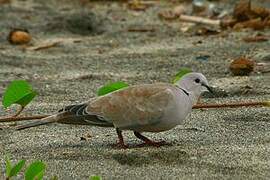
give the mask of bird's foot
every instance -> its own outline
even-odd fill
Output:
[[[142,147],[149,146],[160,147],[165,145],[169,145],[170,144],[165,141],[161,141],[157,142],[153,141],[146,141],[143,143],[136,146],[138,147]]]

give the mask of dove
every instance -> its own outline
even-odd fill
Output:
[[[144,144],[158,147],[165,143],[164,141],[156,142],[142,135],[143,132],[151,132],[155,133],[169,130],[179,125],[183,124],[184,120],[192,110],[192,106],[196,104],[201,94],[205,91],[211,91],[206,78],[203,74],[194,72],[186,74],[174,84],[166,83],[144,84],[131,86],[115,91],[105,95],[93,98],[86,102],[81,104],[67,106],[55,114],[35,122],[17,126],[15,130],[21,130],[51,123],[57,123],[83,125],[89,125],[94,126],[115,128],[118,136],[118,141],[117,146],[125,148],[127,147],[123,139],[122,131],[128,130],[133,131],[135,136],[144,142]]]

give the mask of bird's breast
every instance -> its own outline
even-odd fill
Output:
[[[183,123],[184,120],[191,111],[192,109],[192,103],[188,95],[184,94],[186,93],[175,93],[175,97],[173,102],[172,103],[168,105],[168,107],[164,113],[164,115],[163,119],[164,123],[167,123],[175,126]]]
[[[185,94],[180,93],[176,93],[176,94],[173,101],[170,102],[170,103],[164,112],[164,113],[159,123],[149,126],[145,126],[140,129],[140,131],[151,132],[157,132],[166,131],[171,129],[178,125],[182,124],[184,121],[184,120],[191,111],[192,109],[192,104],[189,97]]]

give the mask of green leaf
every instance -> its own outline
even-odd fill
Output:
[[[123,88],[128,87],[128,84],[124,83],[126,82],[119,81],[117,82],[111,83],[104,86],[98,89],[98,93],[97,91],[98,96],[101,96],[112,92]]]
[[[103,179],[99,176],[92,176],[88,179],[91,180],[100,180]]]
[[[36,175],[34,179],[35,180],[42,180],[44,175],[44,172],[46,171],[42,171]]]
[[[192,72],[192,70],[188,68],[181,68],[177,74],[175,76],[172,82],[175,83],[181,79],[185,74]]]
[[[37,94],[32,88],[30,84],[27,81],[23,80],[13,80],[8,86],[4,94],[2,102],[3,106],[6,108],[13,104],[18,104],[24,107],[30,102],[32,101],[32,100]]]
[[[18,99],[17,104],[19,104],[23,107],[25,107],[28,103],[32,101],[32,100],[37,94],[34,90],[33,92],[26,95],[19,100]]]
[[[9,177],[16,176],[20,171],[23,167],[26,161],[25,160],[21,160],[14,166],[13,166],[10,172]]]
[[[7,177],[11,177],[10,174],[12,167],[9,156],[7,154],[5,158],[6,164],[6,175]]]
[[[44,163],[40,161],[34,161],[34,162],[30,164],[28,168],[26,169],[25,174],[25,180],[38,180],[42,179],[43,176],[45,171],[46,166],[45,163]]]

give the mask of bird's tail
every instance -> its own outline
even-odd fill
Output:
[[[59,120],[58,115],[59,114],[54,114],[56,115],[52,115],[39,120],[39,121],[32,122],[24,125],[20,125],[15,127],[16,130],[22,130],[34,127],[43,125],[56,122]]]

